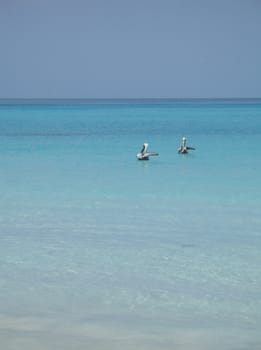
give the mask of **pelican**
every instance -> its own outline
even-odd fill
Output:
[[[188,153],[188,150],[195,150],[195,148],[193,147],[186,146],[186,141],[187,141],[186,137],[183,137],[182,139],[182,143],[179,149],[178,148],[178,153],[180,153],[184,154]]]
[[[149,144],[148,143],[144,143],[140,152],[136,155],[138,160],[149,160],[149,157],[152,156],[158,156],[158,153],[154,152],[147,152],[148,146]]]

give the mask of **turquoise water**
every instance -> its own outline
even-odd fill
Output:
[[[247,349],[256,350],[261,348],[261,254],[261,188],[260,184],[261,162],[261,100],[191,100],[107,101],[68,101],[20,102],[6,101],[0,107],[0,185],[1,201],[0,224],[0,342],[5,349],[138,349],[217,350]],[[136,156],[144,142],[149,142],[149,150],[159,152],[159,156],[143,162],[137,161]],[[176,154],[183,135],[196,150],[186,155]]]

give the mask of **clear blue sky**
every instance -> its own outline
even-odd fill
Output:
[[[261,97],[261,0],[74,0],[0,0],[0,36],[1,40],[0,63],[0,98],[95,98],[198,97]]]

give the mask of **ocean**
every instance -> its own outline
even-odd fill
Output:
[[[259,350],[261,346],[261,211],[261,99],[151,99],[146,100],[2,100],[0,104],[0,304],[0,344],[4,350],[80,350],[84,349],[99,350]],[[135,157],[145,142],[149,143],[149,150],[160,154],[147,161],[139,161]],[[185,155],[176,153],[184,135],[187,139],[187,145],[196,148]]]

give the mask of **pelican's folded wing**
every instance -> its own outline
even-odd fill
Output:
[[[148,152],[144,153],[145,158],[146,157],[151,156],[158,156],[159,154],[160,153],[152,152]]]

